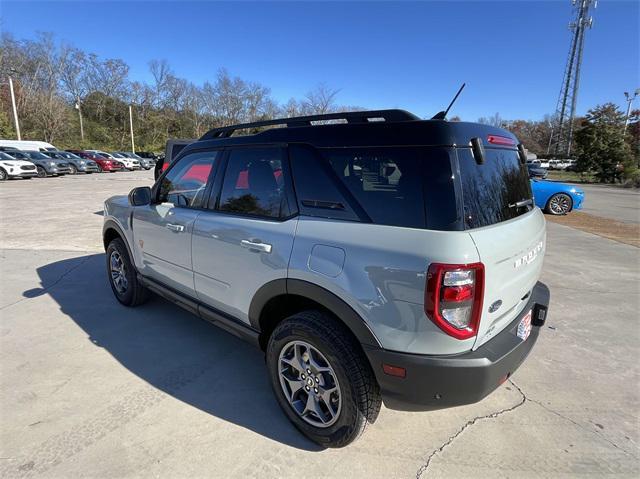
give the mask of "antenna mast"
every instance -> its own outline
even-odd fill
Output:
[[[572,32],[572,38],[559,97],[553,121],[553,127],[547,151],[548,154],[552,153],[556,156],[570,157],[573,137],[573,126],[575,115],[584,45],[585,30],[592,27],[593,19],[589,14],[590,8],[597,8],[597,0],[572,0],[575,13],[575,20],[569,24],[569,28]]]

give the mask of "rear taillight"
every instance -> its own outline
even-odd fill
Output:
[[[460,265],[433,263],[428,268],[424,302],[424,309],[426,314],[435,324],[452,337],[459,339],[467,339],[476,335],[481,314],[484,289],[484,267],[482,263]]]

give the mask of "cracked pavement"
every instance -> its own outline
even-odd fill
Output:
[[[441,477],[637,477],[640,473],[639,431],[640,267],[639,249],[556,224],[549,224],[548,249],[543,276],[552,293],[551,311],[545,329],[526,363],[503,385],[479,404],[425,413],[407,413],[383,409],[376,425],[348,449],[321,450],[300,436],[280,411],[272,395],[261,354],[239,340],[158,298],[133,311],[120,307],[112,297],[106,279],[100,241],[101,201],[108,195],[126,193],[134,186],[151,183],[151,173],[138,172],[0,184],[0,477],[12,477],[299,477],[302,471],[308,477],[436,478]],[[38,203],[23,203],[20,198],[38,193]]]

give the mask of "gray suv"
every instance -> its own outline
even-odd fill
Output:
[[[545,222],[541,211],[534,206],[522,147],[510,132],[486,125],[447,121],[438,116],[426,121],[399,109],[281,119],[214,129],[179,152],[153,186],[136,188],[127,196],[106,200],[103,233],[108,277],[115,297],[125,306],[140,306],[152,291],[264,350],[270,383],[285,415],[309,438],[326,447],[342,447],[353,441],[377,418],[382,402],[391,409],[425,411],[472,403],[481,400],[509,378],[529,354],[545,321],[550,291],[539,282],[546,243]]]

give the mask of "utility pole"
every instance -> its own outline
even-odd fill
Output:
[[[133,130],[132,111],[132,106],[130,103],[129,107],[130,127],[131,140],[132,148],[132,153],[136,154],[135,153],[134,135]]]
[[[83,120],[81,111],[80,100],[78,99],[74,107],[78,110],[80,127],[81,141],[84,142]]]
[[[9,82],[10,92],[12,103],[14,122],[18,140],[21,140],[21,136],[19,124],[16,104],[14,91],[13,82],[11,76],[9,76]]]
[[[639,88],[634,91],[634,93],[632,97],[629,93],[630,92],[624,92],[625,97],[628,105],[627,107],[625,124],[623,132],[623,136],[627,135],[626,134],[626,131],[629,123],[630,115],[632,104],[635,99],[640,93],[640,88]]]
[[[569,24],[569,28],[573,32],[568,57],[554,119],[555,123],[549,143],[547,153],[552,153],[556,156],[570,156],[573,137],[573,126],[575,115],[580,78],[580,72],[583,54],[585,33],[587,28],[592,28],[593,20],[589,13],[591,7],[596,8],[598,0],[572,0],[575,12],[575,20]]]

